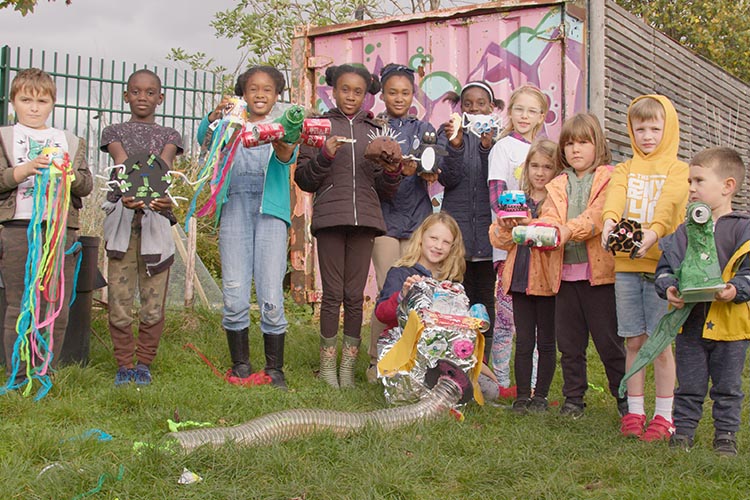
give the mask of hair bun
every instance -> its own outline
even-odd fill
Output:
[[[335,82],[335,74],[338,67],[339,66],[330,66],[326,68],[325,73],[325,83],[329,86],[334,86]]]

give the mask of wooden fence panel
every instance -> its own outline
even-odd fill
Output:
[[[606,89],[605,128],[615,162],[619,162],[632,155],[626,124],[627,105],[636,96],[649,93],[658,93],[668,96],[674,104],[680,119],[680,158],[686,161],[702,149],[721,145],[738,149],[747,165],[750,146],[750,114],[745,110],[750,109],[750,85],[730,75],[722,69],[651,27],[619,6],[612,0],[607,0],[605,12],[605,63]],[[750,179],[746,178],[741,191],[736,200],[736,208],[750,210]]]

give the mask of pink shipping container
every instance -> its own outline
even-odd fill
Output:
[[[711,114],[718,110],[703,110],[704,100],[721,92],[725,116],[741,130],[747,130],[747,113],[740,117],[739,111],[750,107],[749,87],[646,25],[609,0],[572,1],[513,0],[319,28],[302,27],[297,30],[292,53],[292,99],[324,112],[335,105],[324,79],[325,68],[331,64],[360,63],[376,74],[390,61],[407,65],[416,71],[417,88],[412,113],[438,127],[452,112],[450,104],[442,101],[447,91],[460,91],[461,85],[470,79],[489,81],[497,97],[507,101],[512,90],[528,82],[538,86],[547,96],[551,107],[545,121],[544,134],[556,140],[564,118],[588,109],[603,121],[617,162],[630,154],[625,115],[629,101],[638,94],[660,92],[674,100],[682,121],[682,157],[688,157],[704,147],[721,142],[710,140]],[[310,195],[297,191],[293,196],[293,221],[290,245],[293,295],[298,302],[319,302],[320,286],[316,270],[313,239],[309,231],[311,211]],[[367,96],[364,106],[377,114],[385,109],[378,96]],[[371,305],[377,294],[373,272],[365,292],[366,306]],[[733,146],[746,153],[749,138],[735,134]],[[740,203],[747,207],[747,185]],[[714,88],[705,83],[710,77]]]

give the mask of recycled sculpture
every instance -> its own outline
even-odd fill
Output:
[[[662,317],[655,331],[647,340],[639,351],[630,370],[624,375],[619,388],[619,395],[623,398],[626,390],[626,381],[634,374],[653,361],[674,339],[696,303],[714,300],[714,294],[724,287],[714,239],[713,224],[710,207],[702,202],[688,204],[686,221],[687,247],[684,260],[675,272],[680,284],[680,292],[686,304],[680,309],[674,308]]]
[[[193,184],[197,186],[186,215],[185,230],[188,231],[188,223],[193,214],[198,217],[214,215],[215,226],[219,222],[223,205],[227,199],[231,175],[232,160],[239,146],[254,147],[279,140],[289,143],[301,142],[320,147],[325,140],[326,135],[330,133],[330,122],[325,119],[305,119],[305,111],[302,106],[296,105],[289,106],[275,122],[247,123],[246,103],[238,98],[233,100],[216,125],[204,164]],[[209,199],[197,209],[198,198],[207,182],[211,192]]]

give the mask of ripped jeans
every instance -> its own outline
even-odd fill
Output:
[[[260,329],[263,334],[273,335],[285,333],[288,325],[284,312],[283,281],[287,267],[287,225],[282,219],[260,213],[264,177],[263,173],[233,172],[228,199],[222,210],[219,234],[219,246],[222,268],[222,287],[224,304],[222,325],[229,330],[240,330],[248,327],[250,323],[249,312],[252,283],[254,279],[257,302],[260,310]]]

